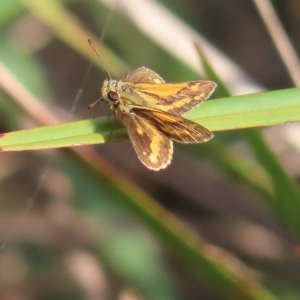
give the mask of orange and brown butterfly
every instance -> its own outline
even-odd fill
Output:
[[[173,153],[173,145],[172,141],[183,143],[197,143],[206,142],[214,136],[209,130],[202,126],[181,116],[188,111],[200,104],[210,96],[216,88],[216,83],[209,81],[194,81],[168,84],[155,72],[145,67],[141,67],[125,76],[122,80],[118,81],[111,78],[105,80],[102,86],[102,97],[108,103],[115,114],[122,122],[125,126],[134,148],[140,161],[147,167],[152,170],[158,170],[166,168],[170,164]]]
[[[212,94],[216,87],[216,83],[209,81],[193,81],[187,82],[166,84],[162,78],[155,72],[145,67],[141,67],[127,75],[124,79],[119,81],[110,79],[105,80],[102,87],[102,97],[108,103],[115,114],[123,123],[131,140],[138,157],[143,164],[150,169],[155,170],[165,169],[171,162],[173,151],[173,145],[172,141],[183,143],[197,143],[206,142],[214,136],[209,130],[202,126],[180,116],[200,104]]]

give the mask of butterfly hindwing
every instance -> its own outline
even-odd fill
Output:
[[[127,131],[138,157],[144,165],[146,165],[149,169],[156,170],[162,169],[170,164],[173,152],[173,146],[172,142],[164,133],[159,131],[156,127],[143,118],[141,118],[133,113],[118,113],[118,116],[126,127]]]
[[[142,118],[146,120],[150,123],[155,125],[155,126],[159,131],[164,133],[167,137],[175,141],[182,143],[198,143],[205,142],[211,139],[213,135],[209,130],[202,126],[194,122],[177,115],[171,114],[167,112],[141,107],[136,107],[132,109],[133,113]]]

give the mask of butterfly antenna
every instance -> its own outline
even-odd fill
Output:
[[[93,43],[91,38],[88,38],[88,42],[91,47],[97,56],[105,70],[109,76],[110,80],[112,80],[112,78],[106,66],[98,53],[95,47],[94,43]]]

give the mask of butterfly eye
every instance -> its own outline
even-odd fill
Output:
[[[107,93],[109,99],[114,102],[118,100],[119,98],[119,94],[117,92],[113,91],[109,91],[108,94]]]

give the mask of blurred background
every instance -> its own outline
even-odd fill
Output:
[[[277,196],[272,187],[272,178],[253,153],[245,137],[246,131],[215,132],[215,140],[205,145],[175,145],[175,153],[172,164],[165,170],[158,172],[149,171],[138,160],[129,140],[95,146],[103,177],[92,174],[70,151],[46,150],[28,152],[2,153],[0,159],[0,299],[78,300],[83,299],[243,299],[234,290],[227,294],[218,288],[218,278],[207,280],[210,270],[203,268],[203,274],[196,273],[186,261],[190,258],[176,252],[176,248],[157,235],[155,230],[129,207],[122,206],[122,189],[138,201],[140,195],[162,206],[192,230],[207,250],[217,251],[226,269],[233,271],[248,284],[268,292],[273,298],[253,296],[251,299],[300,299],[300,273],[298,237],[292,229],[294,220],[281,218],[277,211],[294,211],[295,207],[284,207],[290,203],[276,202]],[[268,32],[254,1],[180,0],[141,1],[137,0],[126,1],[68,0],[64,1],[2,0],[0,4],[0,133],[48,125],[52,123],[40,111],[40,105],[60,123],[109,115],[109,109],[104,103],[89,113],[86,107],[99,98],[102,82],[108,76],[98,65],[97,58],[86,42],[91,35],[101,57],[114,78],[121,78],[123,73],[144,66],[153,69],[168,82],[196,80],[205,77],[194,42],[199,47],[229,90],[234,94],[290,88],[295,86]],[[299,183],[300,166],[299,153],[299,129],[296,124],[287,124],[263,129],[263,136],[291,179]],[[297,53],[299,49],[300,2],[295,0],[272,0],[271,4]],[[173,225],[166,216],[166,225],[176,229],[176,219]],[[210,254],[201,251],[201,256],[206,259]],[[226,96],[217,91],[215,97]],[[140,194],[135,189],[146,192]]]

